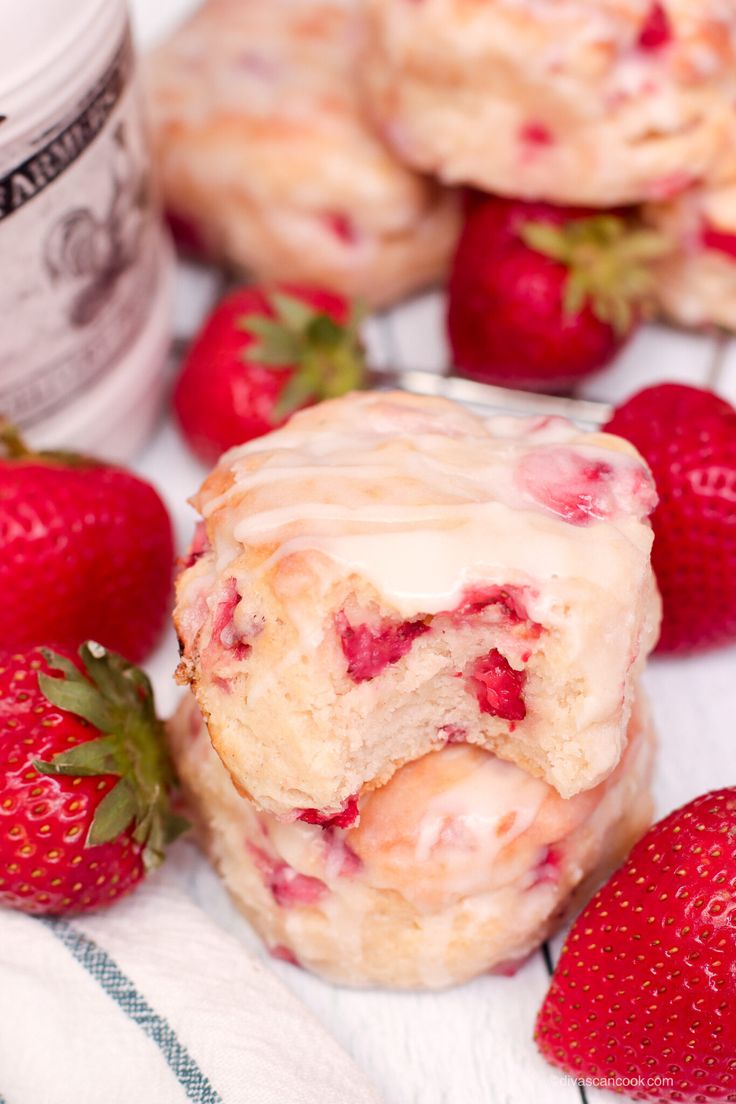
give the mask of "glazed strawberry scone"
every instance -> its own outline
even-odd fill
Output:
[[[736,155],[736,120],[734,120],[727,160],[713,179],[701,185],[691,187],[667,203],[648,205],[644,211],[645,219],[665,237],[672,249],[658,265],[656,291],[659,304],[665,314],[685,326],[719,325],[736,331]]]
[[[354,0],[209,0],[148,60],[147,87],[155,157],[166,204],[176,225],[203,251],[262,278],[321,284],[376,304],[387,303],[442,276],[457,232],[459,215],[456,197],[402,165],[374,131],[362,108],[354,76],[357,40]]]
[[[368,102],[384,133],[406,161],[451,183],[471,183],[485,190],[525,198],[605,206],[664,198],[708,174],[723,147],[736,76],[736,7],[728,0],[449,0],[370,0],[365,72]]]
[[[239,788],[262,808],[281,815],[306,810],[326,818],[342,813],[365,785],[383,785],[399,767],[457,738],[493,752],[553,786],[566,798],[596,785],[616,767],[624,745],[635,681],[656,638],[661,607],[649,561],[652,538],[648,517],[656,498],[650,473],[633,447],[617,437],[582,432],[562,419],[479,418],[451,402],[396,393],[357,393],[301,411],[282,429],[226,453],[192,502],[204,518],[178,584],[175,617],[183,654],[177,677],[191,684],[209,725],[212,742]]]
[[[649,785],[654,738],[640,699],[634,707],[626,751],[616,770],[596,788],[565,801],[550,786],[476,746],[451,743],[401,768],[384,787],[363,792],[348,813],[330,823],[276,819],[239,795],[213,748],[195,701],[188,695],[169,727],[170,743],[201,836],[230,893],[274,954],[345,984],[440,989],[488,971],[511,973],[549,935],[597,880],[615,866],[650,824]]]

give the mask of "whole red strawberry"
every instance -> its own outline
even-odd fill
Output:
[[[189,350],[174,393],[174,407],[184,435],[191,449],[204,461],[212,464],[224,450],[266,433],[284,423],[289,415],[303,406],[359,388],[363,380],[363,358],[357,330],[358,319],[349,302],[339,295],[315,288],[285,286],[268,289],[255,286],[235,290],[217,306]]]
[[[59,453],[31,453],[8,424],[0,424],[0,590],[3,607],[0,628],[0,648],[16,649],[34,645],[40,640],[52,640],[75,648],[90,637],[136,661],[142,659],[154,646],[167,618],[174,559],[172,528],[166,508],[153,487],[127,470],[90,459]]]
[[[606,1079],[604,1085],[636,1099],[669,1102],[736,1101],[736,798],[735,787],[702,796],[659,822],[635,847],[624,865],[588,904],[569,934],[536,1025],[536,1039],[545,1059],[576,1077]]]
[[[663,623],[659,646],[660,652],[683,652],[736,641],[736,410],[711,392],[679,384],[664,384],[642,390],[618,409],[605,429],[629,439],[639,450],[652,468],[660,500],[652,518],[654,532],[653,565],[663,599]]]
[[[161,862],[166,844],[187,825],[170,812],[169,793],[174,777],[164,746],[162,725],[156,718],[150,684],[146,675],[116,654],[90,643],[79,649],[81,658],[37,648],[24,653],[0,653],[0,905],[38,914],[80,912],[108,905],[133,888],[149,868]]]
[[[617,214],[492,197],[473,197],[466,207],[466,219],[450,272],[447,324],[454,361],[460,372],[481,381],[536,389],[565,387],[605,366],[635,331],[653,284],[649,261],[662,253],[662,242],[653,232],[635,228],[629,218]]]

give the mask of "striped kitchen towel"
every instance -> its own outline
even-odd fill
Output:
[[[379,1104],[376,1096],[348,1057],[274,975],[237,940],[214,924],[164,869],[106,913],[69,920],[34,919],[9,911],[0,912],[0,1104],[220,1104]]]

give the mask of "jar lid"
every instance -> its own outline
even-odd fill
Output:
[[[75,83],[84,76],[84,69],[125,18],[125,4],[120,0],[37,0],[24,4],[22,14],[18,10],[18,4],[0,1],[0,115],[8,115],[23,110],[31,101],[36,102],[45,95],[49,97],[70,79]],[[0,143],[5,136],[0,127]]]

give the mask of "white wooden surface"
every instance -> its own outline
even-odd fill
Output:
[[[483,978],[460,989],[440,994],[399,994],[340,990],[285,964],[268,960],[270,965],[327,1026],[368,1073],[387,1104],[525,1104],[530,1101],[573,1104],[581,1099],[578,1088],[561,1080],[538,1056],[531,1041],[534,1019],[549,980],[545,957],[541,952],[513,979]],[[697,659],[652,662],[646,680],[661,738],[655,789],[661,814],[702,791],[736,781],[736,756],[733,721],[736,705],[736,649],[728,649]],[[584,386],[585,396],[616,401],[655,380],[672,379],[707,384],[736,402],[736,343],[714,336],[687,335],[653,325],[640,334],[612,368]],[[442,370],[446,361],[441,296],[434,292],[369,322],[368,349],[377,363]],[[136,467],[157,484],[169,504],[182,547],[191,533],[193,514],[185,502],[203,476],[203,469],[187,454],[170,423],[164,424]],[[181,843],[171,860],[194,897],[223,925],[238,934],[255,953],[262,953],[253,935],[229,903],[216,877],[191,844]],[[217,276],[203,269],[181,268],[176,321],[179,334],[192,333],[218,288]],[[179,12],[195,7],[195,0],[139,0],[133,6],[138,31],[145,42],[170,27]],[[171,633],[149,665],[162,711],[170,711],[178,698],[170,675],[176,663],[176,646]],[[590,1104],[622,1098],[589,1090]],[[553,958],[559,950],[559,937],[549,948]]]

